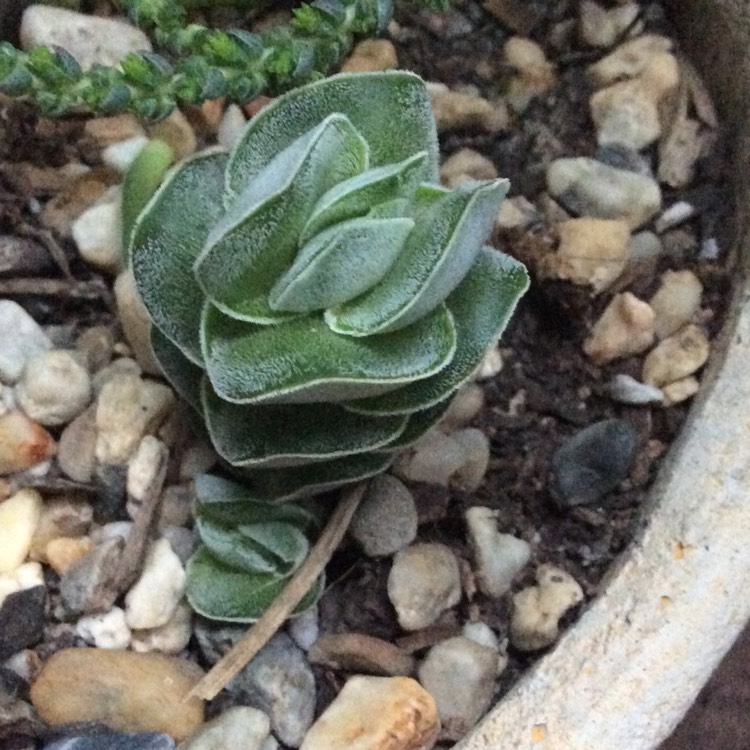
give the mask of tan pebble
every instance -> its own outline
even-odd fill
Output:
[[[599,293],[609,287],[623,271],[629,258],[629,245],[630,231],[626,221],[588,218],[570,219],[558,225],[560,243],[557,252],[552,260],[555,274],[558,278],[567,279],[576,284],[591,286],[594,293]]]
[[[80,537],[87,533],[93,518],[93,509],[89,504],[62,497],[48,500],[44,505],[41,517],[33,536],[29,553],[30,559],[46,562],[46,547],[54,539],[62,537]]]
[[[341,68],[342,72],[360,72],[385,70],[398,67],[398,61],[396,49],[392,42],[386,39],[369,39],[361,42],[354,47],[351,54]]]
[[[0,475],[8,474],[29,468],[54,456],[56,447],[53,437],[40,425],[27,417],[19,411],[11,411],[0,417]]]
[[[179,109],[175,109],[168,117],[149,127],[149,137],[161,139],[170,146],[174,154],[175,162],[183,159],[194,153],[197,147],[197,139],[193,130],[186,117]]]
[[[699,122],[682,113],[677,115],[668,132],[662,139],[659,145],[659,163],[657,175],[660,182],[664,183],[674,188],[679,188],[688,186],[694,178],[696,162],[702,154],[709,138]]]
[[[608,47],[616,43],[624,32],[629,31],[631,36],[639,31],[638,25],[633,29],[633,25],[641,11],[638,3],[628,2],[615,8],[607,9],[592,0],[582,0],[579,7],[579,29],[581,40],[588,45],[598,47]]]
[[[107,168],[99,168],[87,172],[67,185],[45,205],[40,216],[41,222],[46,227],[54,230],[64,237],[70,237],[73,223],[85,210],[104,197],[108,190],[122,178],[114,170]]]
[[[434,699],[415,680],[405,677],[367,677],[357,676],[349,679],[337,697],[308,731],[300,750],[430,750],[437,739],[440,725]]]
[[[503,56],[506,63],[517,71],[510,81],[506,95],[507,100],[516,111],[521,112],[527,107],[532,98],[548,91],[557,84],[557,75],[555,66],[547,60],[543,48],[532,40],[517,36],[507,40],[503,47]]]
[[[641,353],[650,347],[654,340],[654,313],[650,306],[628,291],[615,296],[592,328],[591,333],[584,343],[583,350],[593,363],[600,366],[617,359]]]
[[[550,565],[540,565],[536,572],[537,585],[524,589],[513,596],[513,611],[509,632],[511,644],[520,651],[532,651],[547,647],[556,641],[559,633],[559,620],[566,611],[582,601],[584,597],[582,588],[572,576],[565,571]]]
[[[658,338],[663,339],[675,332],[692,319],[699,309],[703,287],[696,275],[690,269],[681,271],[667,271],[663,274],[659,288],[652,298],[649,303],[655,314],[655,331]]]
[[[616,83],[595,93],[590,100],[591,115],[597,131],[597,140],[600,145],[620,144],[639,151],[655,142],[662,136],[663,126],[661,112],[665,98],[674,94],[679,83],[679,67],[676,59],[671,53],[660,53],[655,55],[636,78]]]
[[[28,554],[33,536],[42,514],[43,502],[40,494],[35,490],[28,488],[19,491],[0,504],[0,573],[6,573],[14,570],[23,563]]]
[[[445,87],[432,87],[430,93],[433,111],[439,133],[444,132],[463,129],[476,130],[482,130],[493,133],[508,129],[509,119],[507,110],[502,102],[493,103],[477,95],[449,90]]]
[[[48,563],[59,575],[63,575],[71,566],[95,548],[94,543],[87,537],[58,537],[50,541],[45,548],[45,556]]]
[[[169,388],[159,383],[128,374],[120,374],[107,381],[102,388],[97,402],[96,417],[97,438],[95,452],[98,462],[106,464],[124,465],[134,453],[142,437],[147,434],[153,434],[168,414],[174,402],[174,395]]]
[[[122,732],[164,732],[179,740],[185,739],[203,723],[203,702],[195,697],[185,701],[185,697],[203,673],[194,663],[155,653],[139,653],[91,648],[69,648],[56,652],[46,663],[31,689],[31,701],[43,720],[54,725],[75,722],[98,721]]]
[[[588,76],[599,86],[605,86],[624,79],[632,78],[640,74],[652,59],[658,54],[671,51],[673,44],[672,40],[663,36],[648,34],[644,34],[619,46],[616,50],[588,68]]]
[[[155,375],[161,375],[162,371],[150,342],[151,323],[136,286],[133,274],[131,269],[127,269],[118,276],[114,285],[114,290],[119,319],[122,326],[124,335],[133,352],[135,359],[145,372]]]
[[[389,676],[410,675],[414,668],[414,660],[411,655],[389,642],[375,637],[360,633],[346,633],[334,634],[321,635],[308,651],[308,657],[312,663],[343,670],[368,674]]]
[[[675,382],[695,373],[708,360],[710,345],[708,339],[701,329],[697,325],[689,324],[671,336],[663,340],[646,358],[643,365],[642,381],[651,385],[662,386]]]
[[[664,395],[663,406],[668,407],[683,402],[695,395],[698,391],[700,387],[699,381],[693,375],[689,377],[673,382],[663,387],[662,391]]]
[[[78,482],[88,482],[92,479],[96,463],[95,455],[96,433],[96,425],[95,420],[96,406],[92,405],[67,425],[61,434],[58,449],[58,464],[65,475]]]
[[[102,149],[118,142],[138,136],[144,135],[145,131],[136,117],[128,113],[114,116],[93,118],[86,121],[84,128],[84,134],[93,138]]]
[[[498,175],[496,167],[491,160],[473,149],[465,148],[456,152],[446,159],[440,169],[441,182],[448,187],[455,187],[466,179],[485,180],[495,179]]]

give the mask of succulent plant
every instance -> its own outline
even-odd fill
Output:
[[[172,170],[135,221],[129,246],[137,286],[153,322],[152,344],[167,377],[201,417],[217,453],[243,478],[245,496],[264,504],[308,496],[385,471],[394,457],[440,418],[457,388],[469,378],[488,348],[496,342],[528,281],[522,265],[484,244],[507,188],[507,180],[471,182],[449,191],[438,184],[437,138],[426,86],[415,74],[395,72],[338,75],[283,94],[253,118],[231,154],[213,151],[192,158]],[[198,553],[203,581],[243,566],[216,555],[216,545],[203,534],[208,549]],[[207,615],[239,619],[250,617],[235,600],[231,606],[219,596],[193,603]],[[255,534],[253,545],[265,543]]]

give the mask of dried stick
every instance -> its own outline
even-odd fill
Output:
[[[359,484],[347,490],[328,522],[320,537],[307,558],[271,606],[234,647],[228,651],[190,691],[184,700],[198,697],[207,700],[213,699],[240,670],[252,659],[277,631],[317,580],[346,532],[352,517],[364,494],[365,484]]]

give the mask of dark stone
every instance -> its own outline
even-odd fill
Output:
[[[130,520],[126,511],[127,466],[99,465],[96,469],[96,477],[98,481],[99,491],[96,503],[94,505],[94,518],[97,523],[102,524],[123,520]]]
[[[175,743],[171,737],[165,734],[148,732],[136,733],[123,733],[103,732],[74,737],[62,738],[44,746],[42,750],[173,750]]]
[[[614,143],[600,146],[596,153],[597,160],[614,168],[632,172],[647,176],[653,176],[653,174],[649,160],[640,153],[623,145]]]
[[[105,541],[70,567],[62,576],[60,582],[60,591],[65,609],[71,614],[89,613],[106,610],[112,605],[114,598],[111,588],[111,584],[118,571],[124,543],[120,537]]]
[[[44,607],[46,595],[46,588],[42,585],[16,592],[7,596],[0,608],[0,661],[3,661],[24,648],[33,646],[42,640],[44,623]]]
[[[553,455],[551,486],[554,498],[561,508],[596,503],[612,490],[628,475],[638,452],[639,443],[636,431],[629,423],[618,419],[611,419],[595,423],[577,433],[560,448]]]

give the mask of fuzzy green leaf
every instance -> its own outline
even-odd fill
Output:
[[[308,553],[309,543],[304,533],[296,525],[273,519],[272,514],[249,523],[233,519],[228,523],[217,522],[211,514],[202,513],[197,516],[197,523],[202,542],[209,548],[212,555],[227,565],[251,573],[267,573],[276,577],[285,577],[300,565]]]
[[[300,243],[304,244],[317,233],[334,224],[352,218],[366,215],[381,204],[402,199],[405,207],[413,197],[428,159],[427,152],[420,152],[399,163],[370,169],[335,186],[318,200],[307,223],[300,236]]]
[[[529,281],[524,265],[491,247],[484,247],[468,275],[446,301],[456,320],[458,346],[451,363],[435,376],[375,398],[349,402],[345,408],[368,414],[390,414],[410,412],[417,408],[426,408],[440,401],[469,379],[489,348],[498,340],[519,300],[528,287]]]
[[[378,418],[366,417],[349,412],[337,405],[317,403],[305,404],[244,405],[232,404],[217,397],[204,380],[203,409],[212,442],[218,453],[232,465],[248,467],[287,467],[336,458],[380,448],[398,437],[408,421],[405,416]]]
[[[238,195],[249,181],[258,175],[277,153],[334,112],[345,114],[370,145],[370,167],[377,167],[400,162],[422,151],[427,151],[428,157],[421,180],[438,180],[438,160],[437,137],[429,97],[423,82],[417,75],[402,71],[376,72],[344,74],[321,80],[280,96],[253,118],[233,154],[227,173],[227,187],[230,194]]]
[[[194,265],[197,279],[208,298],[227,315],[260,323],[269,323],[289,317],[269,308],[267,297],[279,276],[292,262],[296,253],[298,237],[318,197],[336,184],[367,168],[367,145],[346,117],[334,114],[296,140],[269,162],[262,174],[248,184],[210,233],[205,248]]]
[[[291,571],[291,566],[272,553],[267,545],[259,543],[254,539],[242,533],[236,525],[214,523],[209,519],[198,517],[196,521],[201,540],[216,559],[228,566],[246,572],[256,574],[262,573],[274,578],[285,578]],[[307,547],[307,539],[294,527],[280,523],[279,527],[294,530]]]
[[[283,503],[301,498],[310,497],[385,472],[394,457],[384,452],[370,452],[328,461],[280,470],[269,469],[253,470],[238,470],[238,475],[244,477],[250,490],[257,496],[268,502]]]
[[[150,338],[152,349],[166,377],[179,395],[193,407],[198,413],[202,413],[201,396],[201,383],[204,376],[203,369],[186,357],[179,348],[166,337],[156,326],[152,326],[150,332]]]
[[[205,546],[200,546],[187,565],[187,599],[194,610],[200,614],[215,620],[242,623],[249,623],[259,619],[282,591],[288,580],[267,574],[242,572],[223,564],[212,555]],[[299,614],[312,606],[322,596],[325,578],[321,576],[313,588],[303,599],[294,611]]]
[[[223,211],[220,196],[227,156],[215,152],[195,157],[170,172],[133,227],[130,255],[137,287],[151,318],[165,336],[170,340],[193,362],[201,364],[200,339],[200,322],[204,296],[193,275],[192,266],[202,247],[210,230]]]
[[[272,309],[298,313],[306,313],[347,302],[358,296],[380,281],[395,261],[409,233],[414,226],[414,221],[408,218],[392,218],[382,219],[359,218],[339,223],[319,233],[300,251],[291,267],[281,277],[270,291],[269,302]]]
[[[383,393],[411,381],[428,377],[438,372],[451,360],[456,346],[455,330],[450,312],[442,305],[431,313],[407,328],[388,334],[365,339],[339,335],[331,331],[321,319],[314,317],[296,319],[279,326],[260,326],[228,318],[214,308],[208,306],[203,323],[203,350],[208,376],[217,394],[224,400],[236,403],[255,403],[266,402],[305,403],[313,401],[338,401]]]
[[[453,192],[438,191],[432,188],[418,191],[413,217],[417,223],[398,258],[381,282],[355,300],[326,312],[326,322],[338,333],[355,336],[364,336],[400,329],[425,315],[448,296],[468,272],[493,225],[508,185],[506,179],[468,184]]]

